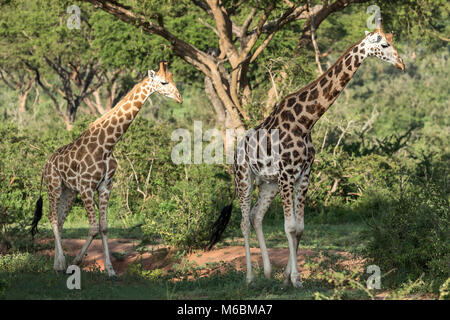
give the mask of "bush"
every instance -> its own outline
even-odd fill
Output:
[[[365,253],[376,264],[385,272],[395,269],[393,281],[415,280],[423,274],[430,280],[434,281],[434,289],[438,288],[449,276],[450,247],[449,242],[449,203],[446,189],[430,184],[409,183],[404,190],[400,188],[397,195],[393,191],[392,201],[381,210],[368,222],[369,230],[365,235],[369,240]]]
[[[39,273],[53,271],[52,261],[43,255],[36,255],[26,252],[23,253],[18,252],[11,254],[0,255],[0,298],[5,298],[8,287],[25,273]]]
[[[141,118],[137,118],[115,150],[115,155],[119,164],[115,177],[115,182],[111,200],[116,205],[109,211],[120,215],[125,223],[133,217],[141,220],[144,240],[152,242],[162,240],[165,244],[188,250],[203,247],[209,239],[210,228],[222,208],[230,199],[233,188],[231,177],[226,171],[225,167],[204,164],[200,165],[177,165],[172,162],[171,155],[172,148],[177,142],[171,141],[171,132],[178,127],[169,122],[154,122]]]
[[[25,227],[31,223],[30,217],[34,209],[34,205],[37,199],[37,192],[39,189],[41,157],[38,149],[31,147],[36,145],[35,139],[30,139],[24,134],[19,131],[17,125],[7,123],[5,124],[0,124],[0,135],[1,139],[0,148],[0,192],[0,251],[16,250],[28,247],[31,243],[31,238],[25,236]],[[24,165],[23,161],[25,158],[28,164]]]
[[[150,202],[148,207],[149,213],[142,228],[145,236],[148,240],[154,240],[160,238],[167,244],[190,251],[195,248],[203,248],[209,240],[212,225],[223,207],[230,200],[231,180],[225,169],[217,166],[201,165],[185,166],[185,178],[166,187],[166,192]]]
[[[0,251],[16,250],[27,250],[32,246],[31,237],[28,233],[35,207],[35,203],[39,196],[40,182],[43,165],[50,155],[60,147],[74,140],[87,126],[89,118],[77,123],[72,131],[48,131],[44,134],[30,130],[20,130],[16,124],[7,122],[0,122],[0,209]],[[43,189],[43,196],[47,195],[44,184]],[[44,221],[47,215],[44,213]],[[47,210],[46,205],[43,212]]]
[[[140,117],[136,119],[123,139],[117,144],[114,153],[119,165],[114,178],[114,184],[109,206],[109,221],[120,218],[125,228],[132,227],[131,223],[143,224],[147,239],[161,239],[167,244],[189,249],[203,246],[208,236],[208,229],[216,218],[217,209],[229,201],[232,188],[231,177],[226,171],[224,167],[208,165],[175,165],[171,159],[172,146],[176,143],[170,140],[172,131],[177,127],[172,123],[163,121],[155,122]],[[59,131],[51,129],[42,134],[33,130],[20,130],[15,123],[0,123],[0,196],[0,251],[4,252],[33,249],[33,244],[28,233],[34,210],[35,203],[39,195],[41,171],[44,163],[55,150],[77,138],[94,118],[89,117],[78,120],[72,131]],[[48,202],[46,198],[46,189],[43,185],[44,207],[43,219],[40,224],[41,227],[47,223]],[[69,217],[73,216],[75,211],[85,212],[80,201],[76,201]],[[27,159],[24,163],[16,159]]]
[[[331,149],[326,149],[317,155],[317,160],[314,164],[312,171],[310,184],[306,202],[308,220],[317,223],[342,223],[354,221],[359,221],[363,218],[370,217],[372,212],[380,210],[384,205],[391,188],[395,183],[395,174],[401,162],[395,158],[382,155],[373,154],[362,156],[349,155],[345,152],[333,154]]]

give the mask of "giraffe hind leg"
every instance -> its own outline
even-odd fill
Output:
[[[242,165],[236,168],[235,179],[235,183],[238,197],[240,205],[242,215],[241,224],[241,230],[243,234],[244,238],[244,244],[245,248],[246,258],[247,273],[246,280],[248,284],[252,282],[254,278],[254,275],[252,270],[250,250],[250,240],[251,224],[250,220],[251,204],[251,196],[253,188],[253,179],[250,171],[247,165],[245,169]]]
[[[63,226],[67,216],[71,209],[74,201],[76,199],[77,193],[77,192],[72,190],[68,188],[63,185],[62,190],[61,196],[59,204],[58,217],[58,226],[61,237],[62,235]]]
[[[66,270],[66,264],[64,255],[62,247],[62,241],[58,223],[59,210],[60,206],[59,204],[61,199],[62,191],[62,183],[61,179],[52,165],[46,166],[45,178],[50,206],[49,215],[49,219],[55,238],[54,268],[55,271],[60,271],[62,272]]]

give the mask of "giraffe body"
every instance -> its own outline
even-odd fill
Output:
[[[282,201],[285,223],[284,225],[290,251],[287,265],[285,269],[285,281],[292,283],[294,287],[301,287],[297,263],[297,248],[304,229],[304,209],[310,174],[316,153],[311,138],[311,130],[319,119],[335,101],[365,58],[373,56],[393,64],[404,71],[404,64],[392,44],[392,34],[385,34],[380,26],[374,33],[366,32],[366,37],[351,47],[320,77],[299,91],[287,96],[275,107],[273,112],[255,129],[248,132],[238,144],[234,165],[235,188],[242,212],[241,229],[244,236],[248,283],[254,279],[250,257],[250,230],[252,225],[255,229],[263,260],[265,277],[271,277],[271,267],[262,228],[262,222],[265,214],[275,196],[279,193]],[[224,227],[215,229],[209,248],[217,242]],[[251,207],[251,195],[255,184],[259,190],[258,198],[255,205]],[[228,207],[228,215],[231,215],[231,206]],[[278,155],[274,154],[273,150],[278,150]],[[268,134],[274,130],[276,135]],[[222,216],[227,213],[223,211]]]
[[[89,125],[88,129],[72,143],[62,147],[52,154],[43,167],[43,179],[47,187],[50,205],[49,218],[55,237],[55,256],[54,269],[58,271],[65,271],[66,266],[61,241],[61,235],[64,222],[78,193],[80,194],[84,206],[86,210],[90,226],[87,240],[73,263],[79,265],[93,238],[101,234],[105,258],[105,268],[110,276],[116,276],[111,263],[107,241],[107,207],[112,186],[112,181],[117,165],[113,152],[114,146],[124,134],[146,100],[153,92],[157,92],[173,99],[180,103],[182,99],[172,79],[172,74],[167,72],[167,62],[162,62],[157,73],[150,71],[149,77],[137,85],[110,111]],[[96,191],[98,194],[99,224],[96,217],[94,198]],[[32,234],[36,231],[38,218],[32,229]]]

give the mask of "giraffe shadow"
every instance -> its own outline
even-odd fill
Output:
[[[140,227],[132,227],[128,228],[120,227],[109,227],[108,230],[108,238],[117,238],[142,239],[142,233]],[[69,239],[84,239],[88,236],[89,228],[87,225],[86,227],[71,227],[63,228],[62,238]],[[37,238],[53,238],[54,236],[50,226],[40,227]],[[100,236],[95,237],[100,239]]]

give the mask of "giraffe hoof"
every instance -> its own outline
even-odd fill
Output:
[[[66,271],[64,270],[54,270],[57,276],[64,276],[66,275]]]
[[[119,280],[118,276],[114,274],[115,275],[111,275],[109,276],[109,280],[114,281],[112,282],[117,282]]]

